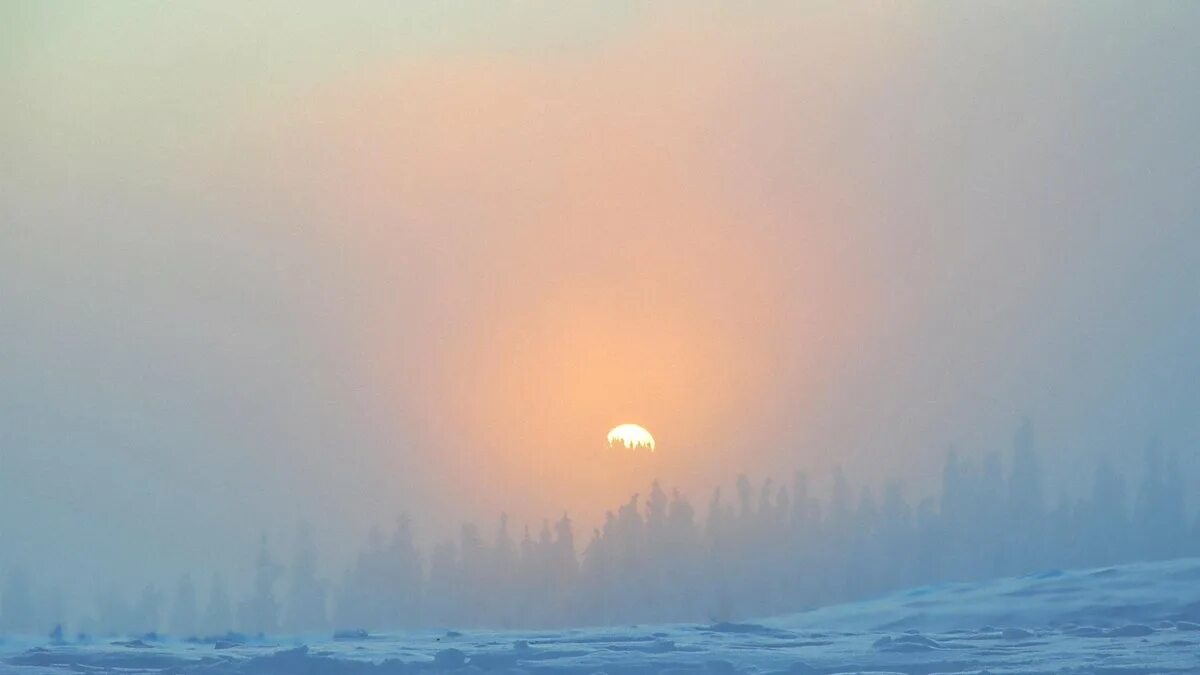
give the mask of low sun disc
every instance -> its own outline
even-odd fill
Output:
[[[655,448],[655,441],[652,435],[644,428],[636,424],[621,424],[609,431],[607,437],[609,448],[620,444],[629,449],[646,448],[653,452]]]

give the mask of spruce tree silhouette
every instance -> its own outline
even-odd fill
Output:
[[[214,636],[230,631],[233,627],[232,605],[223,576],[219,573],[214,573],[210,586],[210,592],[201,626],[201,630],[207,635]]]
[[[297,528],[294,546],[295,551],[292,563],[288,570],[289,580],[282,627],[286,632],[294,634],[323,631],[327,628],[326,597],[326,587],[317,577],[317,550],[313,540],[310,526],[306,523],[300,523]]]
[[[271,556],[266,535],[260,537],[260,544],[254,567],[255,572],[251,595],[243,601],[239,607],[238,620],[243,631],[254,634],[264,634],[277,632],[280,610],[275,594],[275,586],[282,575],[284,569]]]
[[[197,621],[197,601],[195,588],[190,575],[186,573],[179,578],[171,610],[171,617],[167,627],[168,631],[178,637],[185,638],[195,636],[198,628]]]

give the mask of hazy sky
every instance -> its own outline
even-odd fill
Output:
[[[313,522],[333,576],[372,525],[409,511],[427,538],[446,536],[465,517],[491,525],[501,509],[523,523],[569,511],[584,528],[656,474],[698,501],[738,471],[823,474],[840,462],[856,480],[906,479],[913,498],[936,479],[945,450],[1005,450],[1022,414],[1036,420],[1043,457],[1058,475],[1089,480],[1092,455],[1104,454],[1129,467],[1154,433],[1196,473],[1200,431],[1200,4],[1194,3],[495,3],[16,3],[0,6],[0,571],[17,562],[84,598],[104,583],[224,570],[241,584],[261,530],[284,544],[299,517]],[[660,443],[654,457],[613,454],[604,433],[620,421],[645,424]]]

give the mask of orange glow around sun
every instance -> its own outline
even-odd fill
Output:
[[[729,180],[730,161],[739,158],[746,139],[723,133],[730,91],[753,90],[759,82],[737,67],[716,69],[711,77],[678,79],[673,74],[721,58],[734,64],[745,45],[725,32],[688,37],[664,25],[598,60],[587,58],[531,62],[517,55],[501,59],[463,56],[443,64],[393,62],[315,92],[317,115],[264,122],[262,137],[316,138],[289,155],[289,165],[330,164],[317,191],[314,213],[347,226],[314,232],[321,248],[353,267],[352,287],[395,289],[395,293],[347,294],[349,324],[370,386],[362,397],[383,432],[408,448],[413,468],[434,479],[393,500],[437,504],[449,494],[470,493],[471,514],[509,513],[518,521],[565,509],[586,525],[654,480],[697,493],[735,471],[756,469],[741,450],[748,430],[794,414],[761,404],[794,392],[802,401],[844,341],[859,301],[846,279],[851,275],[832,208],[814,195],[830,194],[825,185],[789,202],[785,217],[760,205],[760,186]],[[651,420],[671,452],[621,452],[599,445],[596,435],[622,419]],[[615,442],[654,450],[657,444],[647,431],[648,443],[621,436]],[[459,503],[443,509],[458,516]]]

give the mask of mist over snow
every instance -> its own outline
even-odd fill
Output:
[[[250,587],[232,589],[218,572],[205,587],[183,572],[172,594],[149,583],[133,597],[110,587],[92,608],[69,611],[53,588],[37,585],[24,568],[13,568],[0,594],[0,623],[6,631],[31,635],[54,630],[90,635],[158,635],[215,640],[228,635],[306,635],[439,627],[508,629],[685,622],[731,623],[872,598],[900,589],[1018,575],[1060,576],[1061,570],[1200,556],[1200,517],[1187,510],[1184,497],[1197,489],[1180,471],[1179,455],[1152,444],[1145,449],[1139,481],[1132,485],[1106,461],[1090,468],[1091,488],[1081,497],[1049,496],[1031,423],[1027,419],[1016,433],[1009,456],[992,453],[974,460],[949,451],[943,464],[940,494],[912,502],[899,481],[889,482],[880,495],[870,485],[855,485],[838,467],[828,499],[815,496],[805,473],[753,482],[742,474],[733,486],[715,489],[701,507],[675,489],[669,493],[657,482],[606,513],[603,523],[588,534],[567,515],[518,529],[503,513],[490,529],[466,522],[457,534],[426,548],[415,540],[411,518],[402,515],[388,532],[373,527],[353,562],[343,570],[322,571],[310,525],[301,522],[291,539],[289,555],[263,535],[254,551],[246,550],[242,572]]]
[[[1070,668],[1092,639],[1108,639],[1143,672],[1198,666],[1166,655],[1188,648],[1196,604],[1170,580],[1192,579],[1200,545],[1200,69],[1200,3],[993,4],[812,2],[743,6],[701,2],[448,5],[441,3],[70,3],[15,0],[0,5],[0,641],[0,668],[141,668],[120,650],[137,650],[161,669],[199,667],[180,653],[230,643],[225,667],[244,672],[326,667],[387,632],[369,667],[461,667],[538,669],[534,655],[565,659],[561,672],[664,668],[722,670],[739,639],[771,669],[799,672],[797,646],[845,628],[811,666],[932,672],[962,629],[978,654],[957,669],[1020,668],[1062,646]],[[1003,622],[1004,599],[1045,595],[1079,608],[1121,596],[1108,615],[1052,616],[1040,605]],[[582,641],[551,657],[569,627],[655,625],[641,633],[570,633],[642,656],[609,662]],[[645,427],[650,447],[608,447],[605,434],[621,423]],[[940,624],[958,591],[984,608]],[[1147,602],[1101,584],[1109,567]],[[720,652],[686,658],[694,638]],[[941,631],[923,643],[903,630]]]

